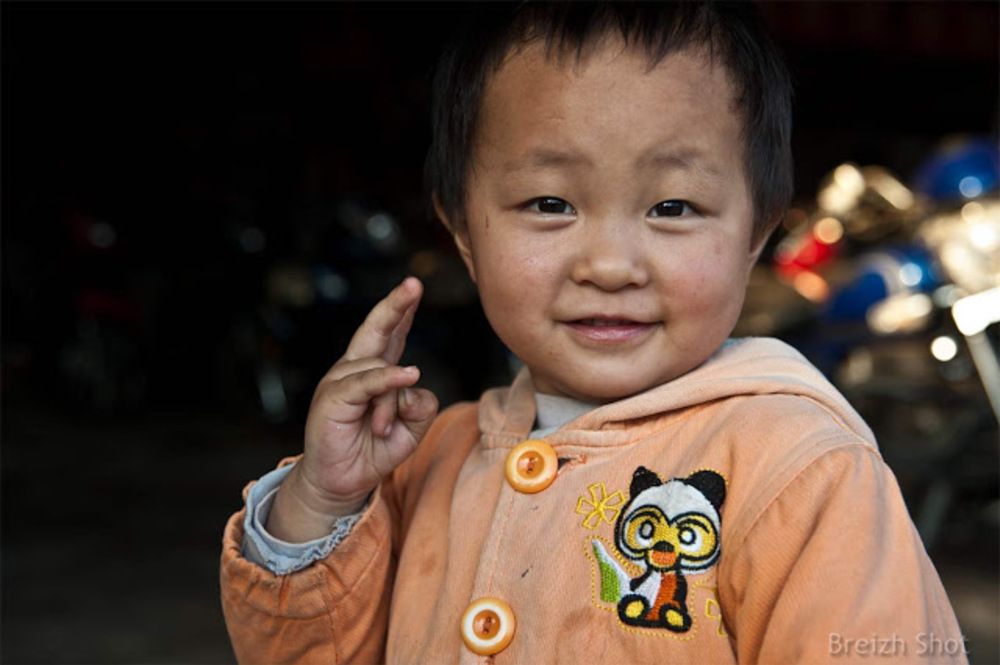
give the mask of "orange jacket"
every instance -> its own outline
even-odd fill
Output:
[[[701,367],[668,384],[589,412],[544,438],[560,458],[559,474],[548,488],[534,495],[517,492],[505,476],[506,455],[532,429],[535,405],[530,377],[522,372],[510,388],[487,391],[478,404],[460,404],[442,413],[414,455],[383,483],[349,537],[323,561],[279,578],[241,557],[242,510],[226,526],[221,571],[223,609],[239,662],[406,663],[522,663],[675,662],[686,663],[899,662],[965,662],[961,634],[948,600],[907,513],[895,479],[879,455],[870,430],[833,387],[797,353],[777,340],[753,339],[729,343]],[[497,598],[510,605],[516,624],[510,645],[487,660],[464,645],[459,623],[470,602],[483,597]]]

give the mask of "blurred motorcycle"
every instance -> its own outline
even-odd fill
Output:
[[[793,210],[789,232],[775,248],[772,274],[785,290],[776,313],[756,305],[745,316],[752,334],[776,334],[793,343],[829,375],[875,429],[883,454],[916,505],[915,520],[928,547],[936,541],[956,500],[967,500],[977,506],[962,528],[975,529],[979,514],[997,515],[997,422],[1000,418],[1000,367],[997,360],[997,325],[1000,320],[1000,199],[997,195],[997,151],[995,142],[977,140],[948,144],[929,158],[918,172],[912,190],[884,167],[841,164],[822,181],[812,211]]]

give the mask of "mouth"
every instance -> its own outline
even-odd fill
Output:
[[[675,563],[676,557],[676,553],[670,552],[652,551],[649,555],[651,562],[660,568],[669,568]]]
[[[616,317],[586,317],[566,322],[566,325],[579,336],[587,340],[598,342],[624,342],[640,338],[650,331],[655,327],[655,323]]]
[[[577,324],[584,326],[599,327],[617,327],[635,325],[642,325],[638,322],[627,319],[615,319],[593,318],[584,318],[571,322]]]

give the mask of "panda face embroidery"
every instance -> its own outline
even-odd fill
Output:
[[[621,514],[616,529],[616,545],[629,560],[642,561],[655,570],[700,570],[711,566],[718,557],[718,512],[709,499],[698,489],[682,480],[675,479],[642,491],[638,496],[633,495]]]
[[[720,554],[720,509],[725,497],[725,480],[715,471],[698,471],[685,478],[678,478],[663,482],[655,473],[641,466],[634,473],[630,487],[630,498],[621,511],[615,526],[615,546],[623,557],[636,563],[644,572],[638,577],[632,578],[605,549],[601,539],[591,540],[601,579],[601,599],[616,603],[620,620],[627,625],[666,629],[675,632],[685,632],[691,627],[691,618],[686,605],[687,585],[684,575],[704,571],[716,563]]]

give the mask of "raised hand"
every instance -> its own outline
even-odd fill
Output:
[[[419,280],[411,277],[405,280],[373,308],[353,337],[345,353],[317,385],[306,422],[304,455],[285,479],[276,497],[266,528],[275,537],[291,542],[303,542],[328,535],[334,518],[358,511],[377,484],[411,454],[429,427],[437,412],[437,398],[429,391],[412,387],[420,377],[418,368],[397,366],[423,290]]]

